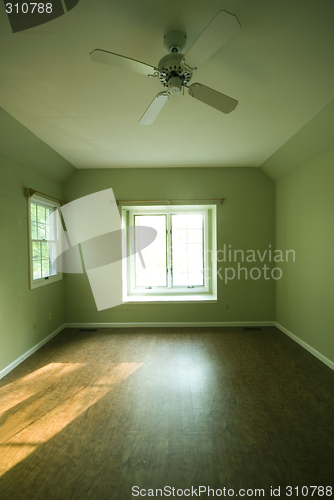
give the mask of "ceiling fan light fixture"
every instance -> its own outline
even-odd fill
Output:
[[[169,93],[173,94],[177,94],[180,93],[183,85],[183,83],[179,76],[174,76],[176,77],[171,77],[169,81],[168,82],[168,89]]]

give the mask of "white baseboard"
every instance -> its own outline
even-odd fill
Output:
[[[0,380],[15,368],[26,359],[36,352],[38,350],[44,345],[48,342],[59,333],[66,327],[65,324],[58,328],[28,351],[14,361],[9,365],[2,370],[0,372]]]
[[[275,321],[246,321],[244,322],[149,322],[119,323],[68,323],[64,326],[68,328],[148,328],[153,327],[157,328],[170,327],[236,327],[259,326],[275,326]]]
[[[316,357],[334,371],[334,362],[329,359],[305,342],[298,337],[283,326],[276,322],[275,321],[275,326],[284,333]]]

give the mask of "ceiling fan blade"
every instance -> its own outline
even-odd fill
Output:
[[[90,53],[90,57],[93,62],[97,62],[107,64],[124,68],[144,75],[152,74],[156,69],[152,66],[130,58],[117,54],[99,49],[95,49],[94,51]]]
[[[226,114],[227,114],[234,110],[238,104],[238,101],[234,99],[212,89],[203,85],[198,83],[194,83],[188,87],[189,94],[193,97],[214,108]]]
[[[142,117],[139,122],[140,125],[151,125],[169,98],[169,95],[165,92],[161,92],[155,97],[147,109]]]
[[[216,52],[221,47],[240,29],[240,25],[237,19],[234,15],[222,10],[217,14],[190,48],[185,56],[186,64],[192,68],[197,68]]]

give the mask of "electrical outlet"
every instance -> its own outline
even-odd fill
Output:
[[[36,330],[37,328],[37,321],[33,321],[33,330]]]
[[[49,320],[52,320],[52,312],[49,312],[49,316],[48,314]]]
[[[225,310],[229,310],[229,302],[226,302],[225,305]]]

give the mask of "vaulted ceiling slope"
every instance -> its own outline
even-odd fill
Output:
[[[268,159],[261,165],[261,169],[270,177],[274,180],[279,179],[308,162],[316,158],[334,147],[334,99],[300,130],[292,137]]]
[[[65,15],[39,27],[13,34],[4,10],[0,8],[0,104],[3,108],[70,163],[78,168],[197,166],[259,167],[280,148],[334,99],[334,3],[327,0],[206,0],[173,0],[168,2],[147,0],[107,1],[80,0],[77,6]],[[191,82],[199,82],[240,101],[236,110],[226,115],[182,93],[171,97],[153,124],[147,127],[138,125],[138,121],[155,95],[163,89],[159,80],[131,72],[121,68],[92,63],[88,55],[97,48],[121,54],[157,66],[158,62],[166,53],[163,43],[163,35],[175,28],[187,34],[185,53],[219,10],[226,10],[236,15],[241,25],[241,30],[195,72]]]
[[[27,167],[48,178],[61,183],[65,182],[76,170],[67,160],[62,157],[53,149],[40,139],[3,109],[0,107],[0,154],[18,163],[24,167]],[[2,158],[1,162],[6,164]]]

